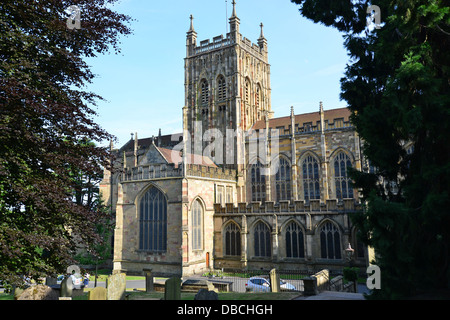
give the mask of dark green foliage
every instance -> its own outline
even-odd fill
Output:
[[[92,81],[93,76],[83,59],[107,52],[112,47],[117,51],[118,36],[131,33],[125,25],[130,19],[107,8],[116,0],[103,0],[75,1],[82,11],[82,29],[69,30],[66,26],[67,15],[65,11],[74,1],[57,0],[21,1],[1,1],[0,6],[0,279],[21,284],[21,277],[27,275],[34,279],[43,276],[64,271],[71,261],[77,242],[91,248],[100,239],[94,227],[102,216],[92,199],[81,201],[80,177],[97,180],[103,166],[107,166],[110,155],[108,148],[98,147],[101,143],[109,141],[112,137],[91,120],[96,113],[91,107],[99,97],[93,93],[83,91],[83,87]]]
[[[362,232],[364,242],[374,247],[377,255],[376,263],[381,269],[382,286],[376,297],[389,298],[398,298],[450,288],[450,202],[449,198],[450,182],[450,10],[448,1],[436,0],[420,1],[416,0],[398,1],[381,0],[376,2],[363,1],[291,0],[300,5],[300,13],[313,21],[334,27],[343,32],[344,42],[350,57],[344,77],[341,81],[341,98],[346,100],[352,113],[352,121],[363,141],[363,152],[374,170],[361,172],[353,171],[352,176],[361,192],[365,210],[351,218]],[[366,27],[366,8],[372,4],[380,6],[382,27],[378,29]]]

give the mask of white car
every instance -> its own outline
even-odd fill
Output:
[[[80,289],[85,287],[85,285],[84,280],[82,276],[78,274],[73,274],[69,276],[72,281],[74,289]],[[61,284],[61,283],[65,278],[64,274],[57,277],[57,284]]]
[[[260,277],[251,277],[245,285],[246,287],[246,291],[263,292],[269,292],[271,291],[270,286],[270,282],[266,278]],[[296,287],[291,284],[288,283],[283,280],[280,280],[280,286],[281,290],[297,291]]]

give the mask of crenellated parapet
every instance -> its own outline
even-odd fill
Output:
[[[186,177],[192,176],[197,177],[217,179],[223,180],[227,180],[236,181],[236,172],[235,170],[218,167],[214,167],[195,164],[186,164]]]
[[[266,201],[265,203],[257,202],[246,202],[235,205],[232,203],[226,203],[224,207],[220,204],[214,204],[214,210],[216,215],[225,214],[247,214],[276,213],[303,213],[301,212],[310,213],[344,213],[362,210],[361,203],[356,201],[355,199],[343,199],[341,202],[335,199],[331,199],[324,202],[319,201],[321,200],[311,200],[307,202],[303,200],[287,201],[272,202]]]
[[[124,182],[148,180],[166,178],[177,178],[188,177],[209,178],[214,179],[236,181],[236,172],[235,170],[218,167],[214,167],[197,164],[186,164],[186,173],[184,176],[182,166],[176,166],[173,164],[147,164],[134,167],[122,169],[121,181]]]
[[[123,168],[122,177],[122,182],[147,180],[165,178],[182,177],[183,175],[182,167],[177,167],[173,164],[149,164],[145,165],[141,165],[136,167],[127,168]]]

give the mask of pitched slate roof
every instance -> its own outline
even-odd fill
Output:
[[[180,162],[182,161],[182,157],[181,152],[177,152],[171,149],[156,147],[167,161],[170,163],[175,164],[176,168]],[[195,155],[188,153],[187,156],[187,163],[190,164],[197,164],[205,166],[213,167],[217,167],[217,166],[209,157],[205,156],[199,156],[195,157]]]

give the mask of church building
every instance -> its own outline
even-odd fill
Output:
[[[349,214],[361,208],[356,190],[347,174],[347,168],[366,169],[361,152],[362,142],[349,119],[350,111],[346,108],[326,110],[320,102],[317,112],[296,115],[292,106],[288,116],[275,118],[271,104],[270,66],[268,59],[268,42],[260,25],[261,32],[256,44],[239,34],[240,20],[236,13],[236,4],[233,0],[233,11],[229,21],[230,32],[198,43],[192,15],[186,38],[185,78],[185,101],[183,109],[183,132],[166,135],[159,134],[149,138],[139,139],[137,133],[122,147],[113,151],[117,156],[114,165],[116,171],[112,174],[106,170],[100,189],[105,202],[112,205],[115,218],[113,271],[141,275],[144,269],[152,269],[155,275],[165,276],[198,274],[217,269],[277,269],[314,271],[322,269],[339,270],[348,265],[345,249],[350,245],[354,250],[353,263],[364,268],[367,264],[367,249],[358,242]]]

